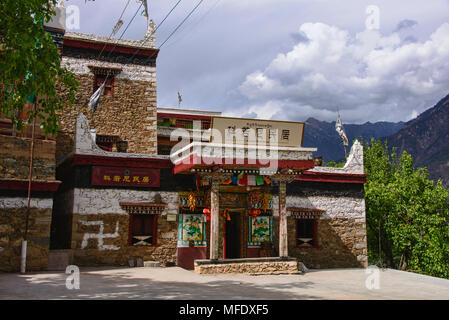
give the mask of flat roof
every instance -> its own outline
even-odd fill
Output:
[[[173,114],[188,115],[209,116],[221,116],[222,112],[218,111],[214,111],[196,110],[189,109],[173,108],[164,108],[158,107],[157,110],[158,113]]]

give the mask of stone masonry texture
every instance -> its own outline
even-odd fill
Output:
[[[288,261],[282,262],[278,262],[247,262],[243,263],[221,264],[213,264],[201,265],[195,264],[195,272],[199,274],[206,274],[229,273],[235,273],[258,274],[299,274],[298,263],[295,261]]]
[[[0,207],[0,271],[9,272],[16,272],[20,270],[20,264],[21,246],[25,231],[25,225],[26,207],[8,208]],[[27,247],[27,270],[35,271],[42,270],[46,270],[48,261],[49,244],[50,240],[51,208],[43,209],[35,208],[31,208],[29,218],[28,242]]]
[[[93,93],[95,76],[89,66],[95,65],[104,67],[104,63],[96,60],[96,55],[88,51],[65,47],[63,51],[62,64],[70,69],[74,73],[79,85],[75,102],[72,108],[63,110],[59,113],[60,127],[57,155],[57,162],[73,150],[73,140],[76,118],[80,113],[84,113],[88,119],[91,127],[97,130],[97,135],[111,135],[118,136],[120,140],[128,141],[128,153],[153,154],[157,154],[157,124],[156,91],[156,67],[119,63],[113,63],[112,67],[120,67],[123,71],[114,77],[113,91],[112,95],[102,95],[98,109],[94,112],[87,107],[89,99]]]
[[[30,139],[21,139],[16,137],[0,135],[0,178],[5,179],[28,179],[29,177]],[[55,153],[56,145],[54,141],[44,140],[35,140],[34,146],[33,173],[33,179],[44,180],[55,180]]]
[[[133,246],[128,243],[129,229],[129,215],[118,214],[84,215],[74,214],[72,222],[72,247],[74,254],[73,263],[80,266],[116,265],[127,266],[129,260],[135,260],[139,258],[145,261],[158,261],[164,266],[176,265],[177,256],[177,221],[167,221],[167,216],[158,216],[157,246]],[[103,235],[111,235],[110,237],[103,239],[103,249],[100,245],[98,239],[94,238],[89,239],[83,249],[83,240],[86,234],[99,234],[99,225],[85,225],[88,221],[102,222],[104,226]],[[115,233],[117,227],[118,225],[118,233]]]

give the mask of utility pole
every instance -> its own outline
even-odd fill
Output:
[[[36,106],[37,102],[34,102],[33,107],[33,113],[32,131],[30,151],[30,160],[29,173],[28,190],[27,207],[25,221],[25,230],[24,239],[22,243],[21,254],[21,259],[20,272],[25,274],[26,270],[26,262],[27,242],[29,222],[30,210],[31,191],[32,181],[33,166],[34,150],[35,128],[36,116],[37,112],[36,111],[37,107]]]

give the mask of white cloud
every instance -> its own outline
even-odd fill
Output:
[[[352,35],[348,31],[322,23],[305,23],[299,28],[299,32],[307,37],[309,41],[301,41],[285,54],[280,54],[262,71],[256,71],[248,75],[239,89],[251,102],[248,112],[255,112],[258,117],[270,117],[282,115],[281,109],[290,117],[296,114],[299,118],[306,110],[309,115],[321,115],[327,120],[334,120],[334,111],[338,108],[347,121],[358,122],[382,120],[398,121],[408,119],[411,113],[421,112],[447,94],[449,90],[449,23],[443,23],[426,41],[418,42],[403,41],[398,33],[383,35],[377,31],[365,31]],[[410,21],[402,25],[412,26],[416,24]]]

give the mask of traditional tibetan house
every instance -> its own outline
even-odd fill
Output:
[[[53,197],[51,223],[49,269],[64,268],[68,264],[83,266],[115,265],[120,266],[176,265],[202,273],[221,272],[279,273],[297,272],[301,261],[309,268],[354,267],[367,267],[367,257],[364,190],[363,148],[357,141],[354,145],[344,168],[328,168],[315,165],[313,155],[316,149],[301,146],[305,123],[225,118],[218,112],[162,108],[156,107],[156,59],[159,52],[155,47],[154,24],[150,23],[148,31],[143,41],[110,39],[103,37],[68,32],[63,36],[61,60],[75,73],[80,85],[75,107],[61,112],[61,130],[56,140],[56,181],[62,181]],[[85,106],[93,92],[106,80],[106,87],[97,111],[91,110]]]
[[[96,144],[86,117],[81,113],[77,119],[74,151],[58,166],[58,178],[64,182],[56,195],[53,217],[55,227],[52,239],[52,249],[70,249],[74,264],[87,266],[98,265],[138,265],[148,261],[165,266],[176,265],[202,273],[217,272],[293,272],[298,270],[298,261],[312,268],[347,267],[363,267],[367,265],[363,161],[363,149],[356,141],[344,168],[315,167],[312,154],[316,149],[297,147],[278,147],[276,151],[276,168],[271,163],[255,156],[254,147],[249,145],[227,145],[216,142],[190,141],[170,155],[152,155],[105,151]],[[200,115],[202,139],[207,140],[210,123],[230,120],[211,113],[209,119],[206,112],[162,109],[158,113],[158,140],[165,140],[168,132],[184,126],[194,134],[187,120]],[[233,123],[247,120],[257,126],[267,125],[282,126],[283,122],[257,120],[232,119]]]

